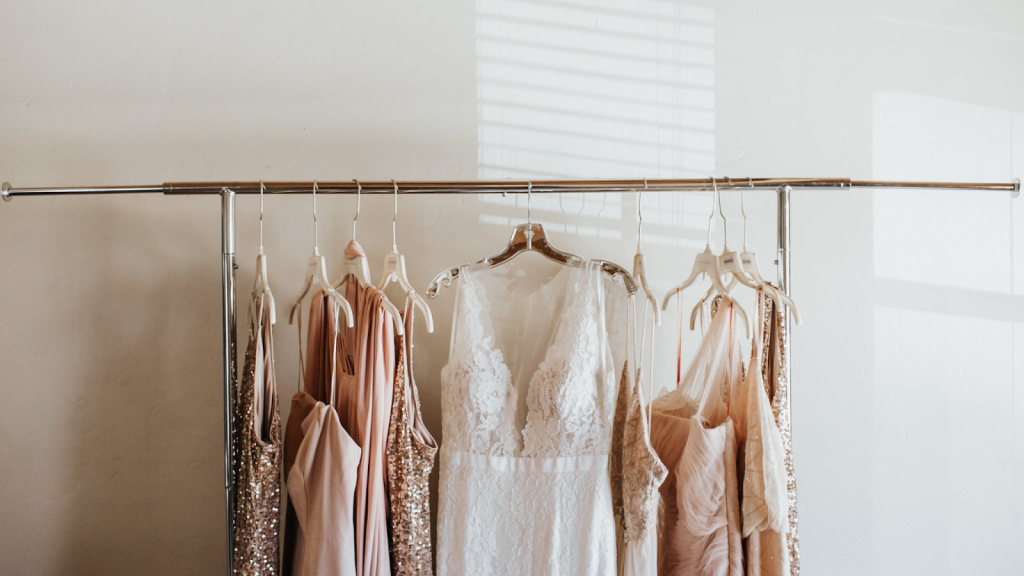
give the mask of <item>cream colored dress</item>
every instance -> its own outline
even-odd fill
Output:
[[[765,324],[758,321],[759,325],[752,342],[752,355],[746,376],[736,395],[736,409],[733,416],[737,425],[737,436],[740,456],[738,460],[742,479],[742,532],[746,542],[746,562],[747,576],[787,576],[790,572],[789,552],[786,545],[786,534],[788,530],[788,501],[785,456],[782,440],[765,387],[761,369]],[[763,316],[763,299],[759,299],[759,318]]]

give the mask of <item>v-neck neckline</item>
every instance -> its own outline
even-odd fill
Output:
[[[585,277],[593,262],[585,259],[580,267],[562,265],[560,270],[542,287],[533,294],[541,293],[555,282],[562,274],[575,273],[578,278],[568,278],[563,289],[564,303],[558,312],[558,316],[548,333],[550,341],[540,360],[532,369],[523,390],[524,398],[528,396],[544,366],[552,359],[552,351],[562,330],[570,328],[566,323],[570,311],[573,307],[587,304],[571,297],[579,282],[589,280]],[[476,300],[476,308],[472,311],[480,325],[482,337],[472,345],[481,347],[488,353],[497,355],[496,360],[509,376],[509,384],[518,395],[518,390],[511,382],[511,370],[507,362],[504,350],[497,345],[497,338],[491,314],[491,304],[485,288],[476,276],[476,272],[464,268],[462,276],[462,283],[472,285]],[[522,446],[529,424],[530,408],[526,407],[526,425],[513,427],[519,438],[517,444]],[[506,397],[506,408],[509,401]]]

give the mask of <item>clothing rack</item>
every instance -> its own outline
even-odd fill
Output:
[[[236,332],[235,263],[235,195],[241,194],[284,194],[308,194],[315,190],[321,194],[354,194],[359,190],[364,194],[524,194],[529,189],[533,193],[680,192],[740,189],[775,189],[777,196],[777,285],[784,291],[790,291],[790,222],[791,190],[796,189],[825,189],[832,188],[869,189],[882,188],[1011,192],[1013,199],[1020,195],[1020,179],[1002,183],[967,183],[853,180],[846,178],[724,178],[701,179],[603,180],[489,180],[467,181],[265,182],[169,182],[161,185],[15,188],[6,182],[0,185],[0,197],[7,202],[18,196],[117,194],[220,195],[222,214],[222,307],[224,432],[227,574],[232,576],[233,542],[231,455],[231,391],[236,378],[237,338]],[[789,370],[792,356],[789,345],[789,330],[785,330],[783,344],[790,353],[785,376],[792,386]]]

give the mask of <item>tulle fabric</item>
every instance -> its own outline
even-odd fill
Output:
[[[733,400],[730,395],[742,382],[742,361],[740,355],[740,335],[737,330],[735,312],[731,299],[723,297],[695,357],[675,390],[663,394],[653,402],[652,441],[661,459],[673,472],[662,487],[663,511],[663,528],[659,544],[659,574],[674,576],[743,576],[743,560],[736,460],[736,435],[730,412]]]

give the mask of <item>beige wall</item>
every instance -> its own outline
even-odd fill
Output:
[[[633,2],[478,0],[474,3],[75,2],[51,0],[0,4],[0,178],[21,186],[244,179],[471,179],[476,177],[783,175],[1002,180],[1024,173],[1024,11],[1012,0],[964,3],[888,2]],[[1024,509],[1019,489],[1024,471],[1024,386],[1021,348],[1024,208],[1002,196],[797,192],[793,211],[794,283],[806,324],[794,330],[794,415],[806,574],[1020,574]],[[220,359],[219,201],[213,197],[18,198],[0,209],[0,574],[218,574],[224,567]],[[420,287],[445,266],[478,259],[500,248],[526,207],[512,199],[414,197],[400,200],[398,242]],[[286,303],[296,295],[312,240],[309,196],[267,198],[265,242],[279,311],[277,357],[282,397],[291,396],[298,368],[295,328],[287,325]],[[560,247],[629,264],[635,240],[635,197],[538,198],[533,209]],[[710,196],[658,197],[644,197],[646,250],[656,290],[665,291],[688,272],[693,254],[702,248]],[[446,360],[452,297],[449,290],[432,302],[437,330],[416,332],[416,369],[429,428],[440,433],[438,372]],[[320,247],[334,264],[350,236],[354,199],[327,196],[320,201]],[[258,199],[238,199],[238,295],[243,303],[251,284],[258,232]],[[366,198],[358,235],[376,267],[390,246],[391,199]],[[747,196],[750,240],[768,270],[774,248],[774,195],[762,192]],[[676,340],[674,307],[660,331],[656,379],[671,386]],[[741,244],[737,194],[725,195],[731,247]],[[685,334],[684,358],[695,349],[697,336]]]

